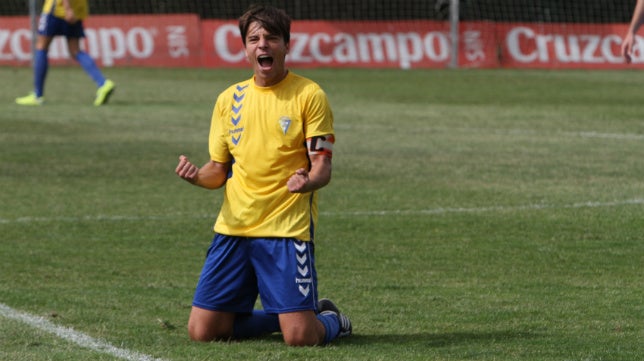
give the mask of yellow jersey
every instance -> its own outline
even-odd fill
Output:
[[[52,14],[58,18],[65,19],[65,9],[63,4],[63,0],[45,0],[43,7],[43,13]],[[82,20],[86,19],[89,13],[89,8],[87,0],[69,0],[70,7],[73,9],[75,16],[78,20]]]
[[[316,136],[333,135],[333,115],[324,91],[313,81],[290,72],[281,82],[271,87],[258,87],[253,78],[233,85],[220,94],[214,107],[209,138],[209,149],[211,160],[223,163],[232,162],[231,172],[225,186],[223,203],[214,227],[215,232],[228,235],[246,237],[275,237],[294,238],[305,241],[312,240],[317,218],[317,192],[305,193],[290,193],[287,188],[287,180],[300,168],[310,169],[305,139]]]

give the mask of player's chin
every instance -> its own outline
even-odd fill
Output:
[[[274,67],[272,63],[270,64],[265,64],[257,63],[255,67],[256,71],[262,74],[268,75],[272,73],[274,71]]]

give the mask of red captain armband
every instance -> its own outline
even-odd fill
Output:
[[[306,141],[308,153],[310,155],[324,155],[330,158],[332,157],[332,153],[333,145],[335,141],[334,135],[327,135],[323,136],[315,136],[311,138],[307,138]]]

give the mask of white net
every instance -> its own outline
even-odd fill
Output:
[[[485,0],[273,0],[264,2],[284,9],[295,19],[293,28],[295,44],[290,58],[294,66],[375,67],[423,68],[454,66],[461,67],[500,67],[595,68],[623,66],[618,47],[637,0]],[[86,25],[89,52],[105,65],[186,66],[244,66],[235,34],[235,21],[254,0],[128,0],[90,1],[91,16]],[[30,37],[28,27],[29,5],[34,3],[38,14],[43,0],[1,0],[0,5],[0,45],[0,65],[24,63],[28,47],[22,44]],[[644,57],[640,55],[638,44],[634,64],[644,64]]]

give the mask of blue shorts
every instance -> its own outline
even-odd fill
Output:
[[[252,312],[259,294],[264,311],[277,314],[308,310],[317,310],[317,276],[315,268],[313,242],[305,242],[290,238],[256,238],[238,237],[216,234],[208,251],[204,266],[194,295],[193,306],[214,311],[241,313]]]
[[[72,25],[63,19],[54,16],[48,13],[43,13],[40,18],[38,28],[38,34],[41,35],[50,37],[59,36],[64,36],[68,38],[81,38],[85,37],[83,25],[82,21],[78,21]]]

